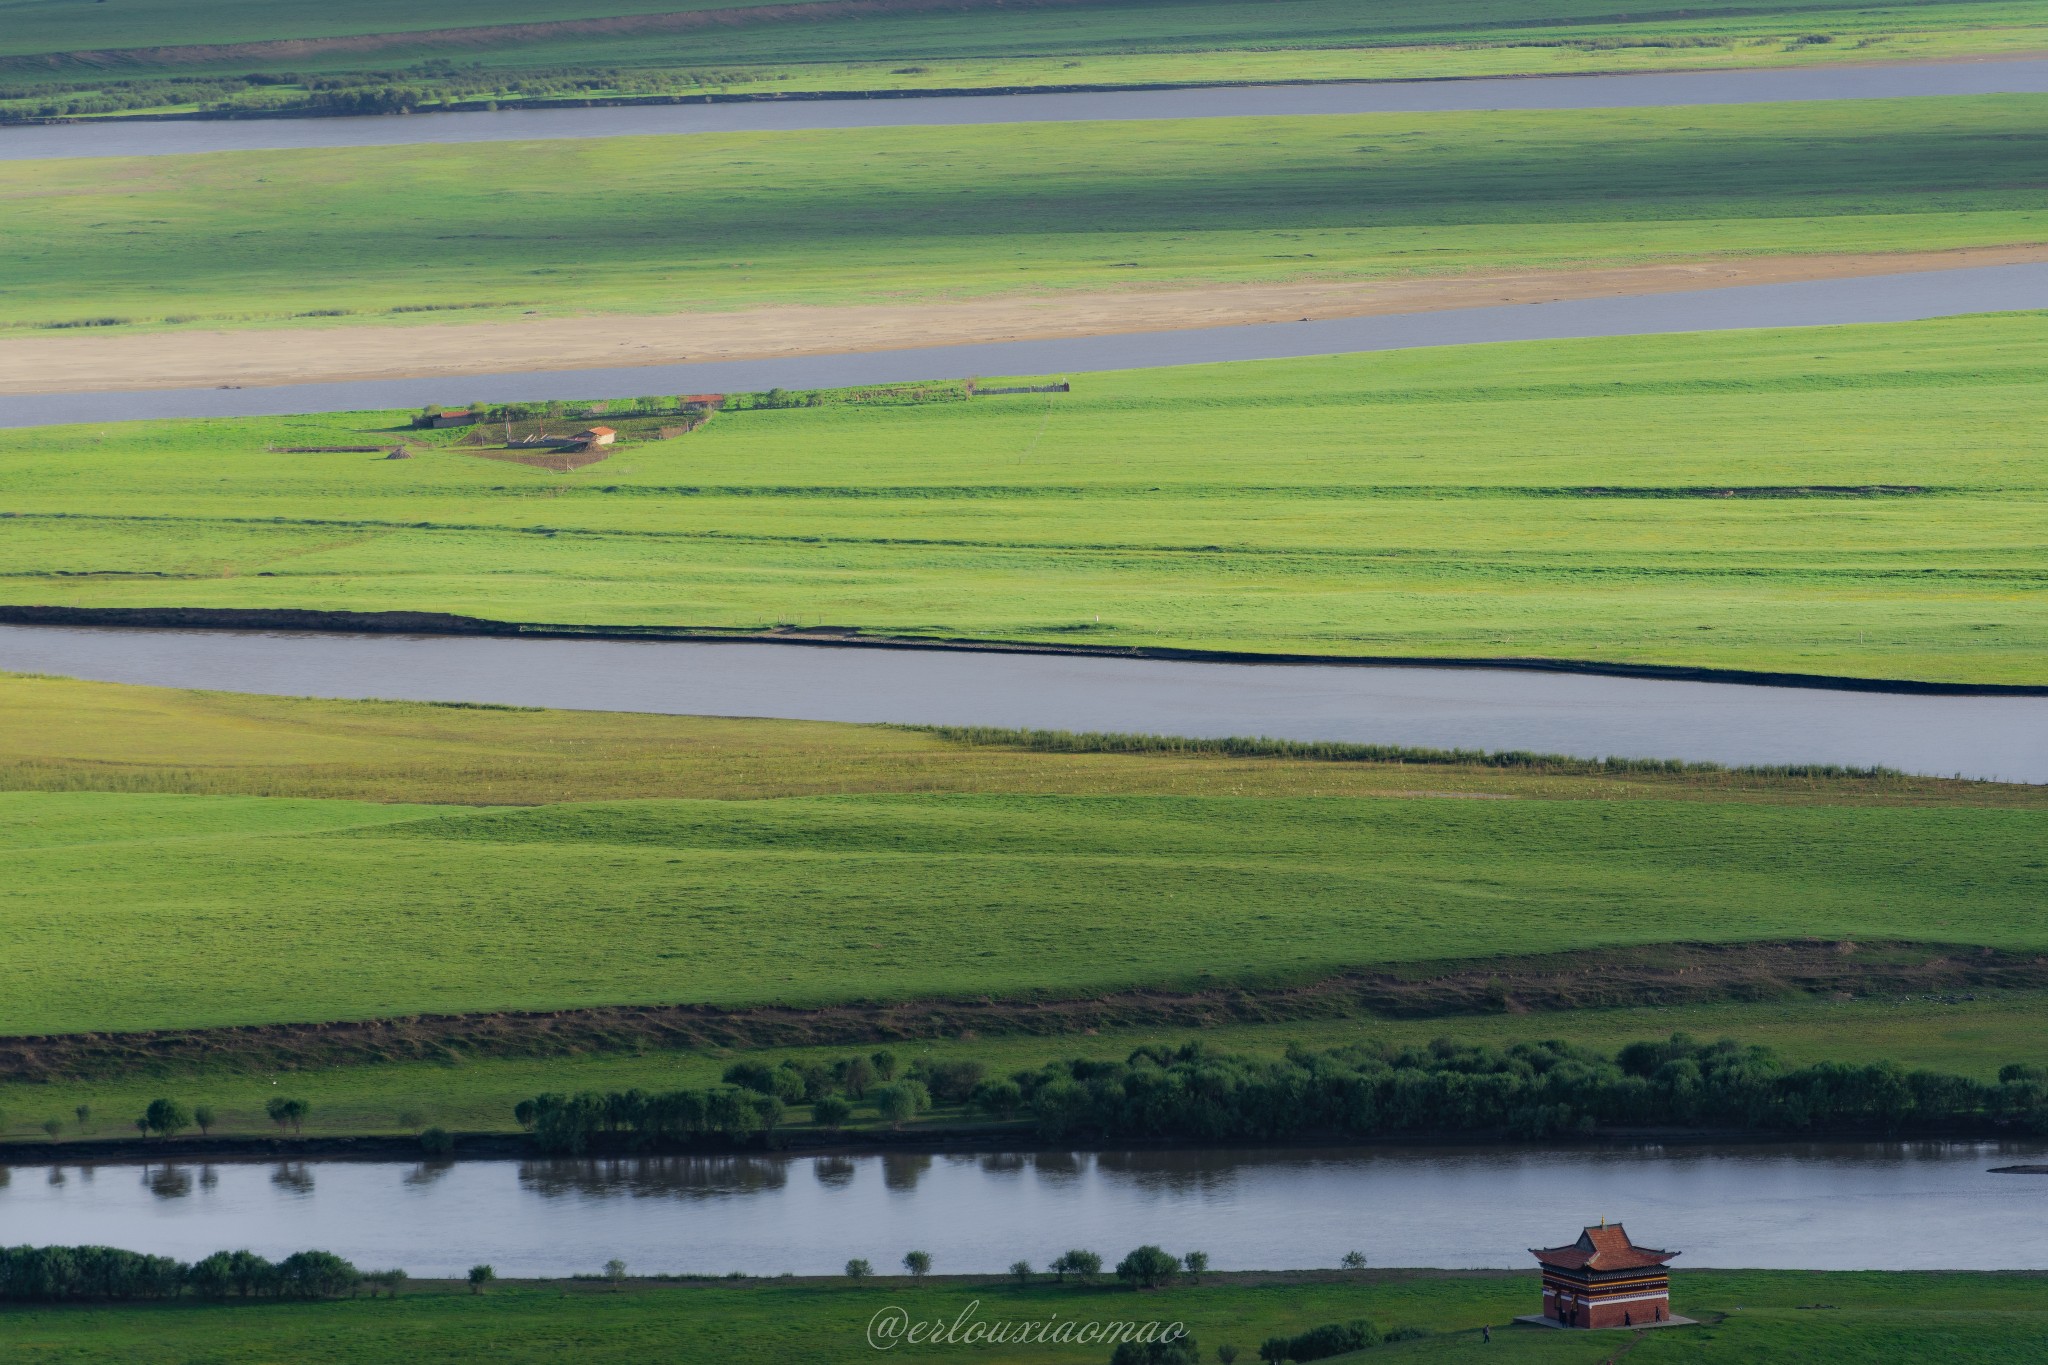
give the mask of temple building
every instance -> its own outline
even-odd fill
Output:
[[[1543,1317],[1561,1326],[1580,1328],[1623,1328],[1670,1322],[1668,1260],[1680,1253],[1634,1246],[1622,1225],[1603,1221],[1596,1227],[1586,1227],[1575,1242],[1560,1247],[1530,1250],[1541,1265]]]

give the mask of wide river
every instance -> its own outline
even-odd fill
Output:
[[[614,711],[1133,732],[1203,737],[1252,736],[1760,764],[1829,763],[2035,783],[2048,782],[2048,696],[1909,695],[1647,679],[1490,668],[1224,663],[732,642],[710,643],[0,626],[0,669],[142,684],[297,696],[479,702]]]
[[[15,395],[0,397],[0,427],[175,417],[218,417],[411,408],[430,402],[621,398],[649,393],[746,392],[999,375],[1036,375],[1298,357],[1422,347],[1679,332],[1909,321],[1969,313],[2048,308],[2048,262],[1472,308],[1422,313],[735,361],[268,386]]]
[[[1050,122],[1462,111],[1591,109],[2048,92],[2048,59],[2025,58],[1963,62],[1590,76],[1385,82],[1077,93],[839,98],[310,119],[132,121],[0,128],[0,160],[153,155],[241,150],[580,138],[632,135]]]
[[[2048,1177],[1988,1174],[1989,1167],[2039,1159],[2041,1145],[1868,1143],[1585,1148],[1425,1147],[993,1154],[500,1161],[421,1164],[371,1161],[0,1167],[0,1226],[9,1242],[109,1244],[187,1259],[242,1246],[273,1257],[310,1246],[331,1250],[367,1267],[401,1266],[414,1275],[454,1276],[481,1259],[506,1276],[593,1273],[614,1256],[639,1273],[835,1274],[853,1256],[892,1270],[906,1249],[928,1250],[941,1273],[997,1272],[1021,1257],[1041,1266],[1070,1246],[1117,1257],[1139,1243],[1208,1251],[1217,1269],[1332,1267],[1353,1249],[1378,1266],[1528,1268],[1527,1247],[1556,1244],[1600,1217],[1624,1221],[1637,1242],[1683,1251],[1682,1266],[1830,1269],[2048,1269]]]

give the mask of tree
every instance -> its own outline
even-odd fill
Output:
[[[1071,1273],[1081,1283],[1085,1285],[1101,1272],[1102,1258],[1099,1254],[1081,1249],[1074,1249],[1066,1252],[1052,1262],[1051,1267],[1059,1282],[1063,1283],[1066,1276]]]
[[[845,1264],[845,1273],[848,1278],[855,1280],[859,1280],[869,1277],[873,1272],[872,1265],[868,1260],[861,1258],[852,1258]]]
[[[884,1087],[874,1093],[880,1115],[895,1128],[931,1107],[930,1094],[920,1082],[906,1079]]]
[[[828,1095],[817,1100],[812,1107],[812,1116],[815,1123],[829,1131],[838,1131],[852,1114],[852,1106],[845,1098]]]
[[[976,1104],[993,1117],[1003,1120],[1011,1119],[1022,1106],[1023,1100],[1021,1088],[1013,1081],[1006,1080],[982,1085],[976,1092],[974,1098]]]
[[[514,1108],[515,1119],[528,1133],[534,1130],[538,1117],[539,1107],[535,1099],[526,1099],[518,1102]]]
[[[399,1286],[408,1278],[406,1271],[400,1267],[382,1271],[367,1273],[363,1277],[365,1282],[371,1286],[373,1299],[376,1289],[381,1287],[388,1297],[396,1297]]]
[[[430,1158],[442,1158],[451,1154],[454,1146],[454,1139],[447,1131],[435,1125],[420,1131],[418,1139],[423,1153]]]
[[[1367,1268],[1367,1257],[1361,1252],[1353,1250],[1344,1254],[1340,1261],[1340,1267],[1349,1270],[1359,1270]]]
[[[304,1119],[308,1115],[310,1107],[304,1100],[281,1097],[274,1097],[266,1103],[266,1115],[281,1129],[289,1126],[295,1135],[301,1132]]]
[[[495,1279],[495,1272],[493,1267],[487,1264],[478,1264],[472,1266],[467,1273],[467,1279],[473,1294],[481,1294],[484,1290],[484,1286]]]
[[[201,1105],[193,1107],[192,1118],[194,1123],[200,1130],[203,1136],[209,1135],[211,1127],[216,1123],[216,1115],[214,1109],[209,1105]]]
[[[1238,1349],[1234,1344],[1222,1343],[1216,1349],[1216,1356],[1220,1365],[1234,1365],[1239,1353]]]
[[[152,1131],[167,1137],[172,1136],[193,1125],[193,1115],[183,1104],[171,1099],[159,1098],[150,1102],[143,1116],[147,1131]]]
[[[1156,1245],[1149,1244],[1132,1250],[1115,1268],[1119,1279],[1138,1288],[1152,1289],[1171,1279],[1180,1267],[1179,1260]]]
[[[1200,1359],[1199,1347],[1192,1337],[1184,1334],[1170,1339],[1160,1339],[1147,1342],[1127,1341],[1121,1343],[1111,1357],[1111,1365],[1197,1365]]]
[[[902,1262],[904,1268],[915,1278],[920,1279],[931,1270],[932,1258],[928,1252],[916,1250],[905,1253]]]
[[[91,1132],[90,1125],[92,1115],[92,1110],[89,1104],[81,1104],[75,1107],[74,1113],[80,1130],[84,1132]]]
[[[1201,1275],[1208,1269],[1209,1259],[1207,1252],[1191,1251],[1184,1254],[1181,1260],[1191,1280],[1198,1283]]]
[[[1264,1340],[1258,1348],[1259,1359],[1267,1365],[1284,1365],[1288,1358],[1290,1343],[1289,1339],[1282,1337],[1275,1337]]]
[[[896,1073],[897,1059],[893,1052],[885,1049],[872,1053],[869,1059],[876,1077],[885,1082],[892,1081]]]
[[[771,1147],[774,1131],[786,1115],[786,1103],[777,1095],[756,1095],[751,1102],[758,1120],[759,1128],[769,1140]]]
[[[604,1268],[605,1278],[615,1286],[620,1285],[626,1277],[627,1269],[626,1263],[622,1259],[614,1258],[606,1262]]]
[[[850,1098],[857,1100],[864,1098],[868,1087],[875,1079],[875,1072],[868,1059],[856,1056],[837,1063],[834,1069],[836,1081]]]
[[[1012,1263],[1008,1270],[1011,1275],[1019,1284],[1028,1284],[1034,1272],[1030,1261],[1021,1259]]]
[[[134,1120],[134,1125],[138,1131],[146,1138],[149,1134],[151,1130],[149,1119],[145,1116],[139,1116]]]
[[[360,1283],[361,1274],[353,1264],[330,1252],[310,1250],[293,1253],[276,1266],[276,1277],[279,1294],[302,1298],[331,1298],[352,1290]]]
[[[49,1139],[55,1141],[62,1131],[62,1121],[54,1117],[45,1121],[42,1127]]]

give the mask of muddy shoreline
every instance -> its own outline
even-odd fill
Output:
[[[685,1157],[801,1158],[824,1155],[853,1157],[898,1154],[1024,1155],[1049,1150],[1087,1153],[1204,1151],[1217,1144],[1185,1139],[1039,1139],[1027,1121],[988,1127],[781,1133],[770,1143],[716,1139],[648,1144],[624,1137],[594,1136],[586,1152],[573,1156],[541,1152],[527,1135],[518,1133],[455,1133],[449,1153],[428,1156],[414,1137],[377,1135],[294,1138],[253,1136],[126,1138],[56,1142],[0,1142],[0,1166],[127,1164],[321,1162],[607,1161]],[[1533,1150],[1593,1150],[1647,1146],[1760,1146],[1786,1143],[1980,1141],[2020,1135],[1989,1122],[1946,1128],[1906,1128],[1884,1137],[1863,1131],[1720,1128],[1616,1128],[1519,1140],[1502,1130],[1399,1133],[1365,1137],[1323,1133],[1268,1140],[1231,1138],[1228,1148],[1270,1151],[1415,1147],[1523,1147]],[[2048,1166],[1989,1167],[1990,1173],[2048,1174]]]
[[[141,1031],[0,1037],[0,1080],[45,1081],[194,1073],[208,1069],[280,1071],[393,1062],[452,1062],[467,1058],[545,1058],[640,1050],[751,1049],[873,1044],[935,1038],[1019,1037],[1076,1038],[1102,1030],[1200,1028],[1230,1024],[1342,1019],[1467,1017],[1553,1010],[1772,999],[1798,994],[1894,995],[2048,987],[2048,956],[1930,943],[1800,941],[1725,945],[1685,943],[1525,958],[1423,962],[1283,984],[1233,983],[1186,990],[1136,989],[1086,997],[942,998],[817,1006],[638,1005]]]
[[[1479,669],[1563,673],[1805,689],[1938,696],[2048,696],[2048,685],[1982,684],[1513,656],[1341,655],[1203,650],[1158,646],[1120,646],[869,634],[857,627],[774,628],[770,629],[521,623],[435,612],[209,608],[97,608],[0,604],[0,624],[188,630],[520,637],[617,641],[741,642],[887,650],[1078,656],[1214,663]]]

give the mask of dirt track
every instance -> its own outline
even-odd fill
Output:
[[[1341,1018],[1414,1018],[1722,1000],[1766,1000],[1796,992],[1899,993],[2048,985],[2048,956],[1942,945],[1801,940],[1744,944],[1666,944],[1539,957],[1461,960],[1350,972],[1297,985],[1196,990],[1138,989],[1082,998],[938,999],[818,1007],[626,1006],[577,1010],[436,1016],[173,1031],[0,1038],[0,1078],[37,1080],[102,1076],[189,1066],[287,1068],[489,1056],[538,1057],[647,1048],[788,1047],[983,1035],[1069,1036],[1111,1028],[1198,1028],[1229,1023]]]
[[[169,345],[165,333],[37,333],[0,338],[0,394],[281,384],[750,359],[1418,312],[1564,299],[1652,294],[1724,286],[1875,275],[2048,260],[2048,243],[1933,252],[1763,258],[1572,271],[1352,283],[1251,284],[908,304],[767,307],[736,312],[590,318],[539,318],[468,324],[376,325],[177,332]]]

